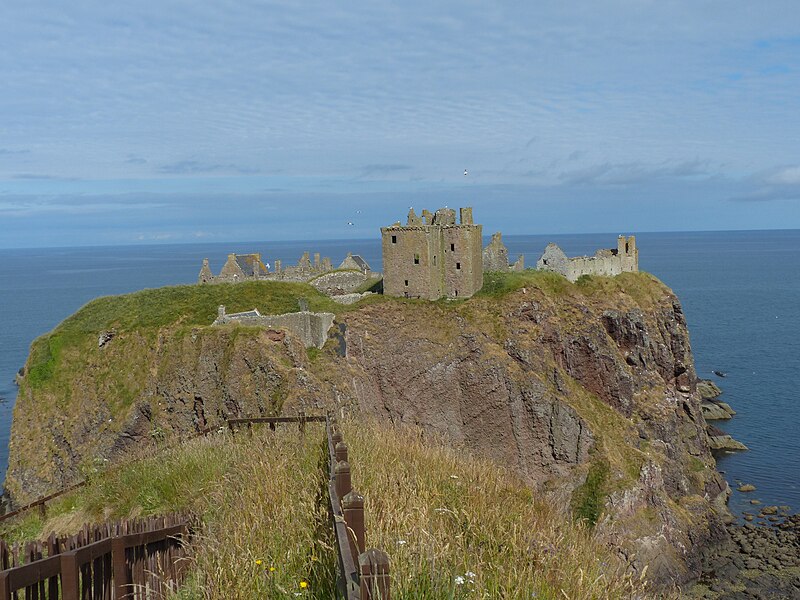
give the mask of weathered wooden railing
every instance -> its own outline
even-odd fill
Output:
[[[37,508],[44,514],[47,503],[66,494],[82,487],[86,485],[86,481],[82,480],[74,484],[65,487],[55,492],[40,498],[32,502],[0,515],[0,522],[10,519],[33,509]],[[171,449],[187,441],[208,435],[213,430],[206,428],[190,436],[184,438],[180,438],[168,444],[158,446],[159,451]],[[123,462],[116,464],[112,468],[118,468],[127,463]]]
[[[185,547],[189,538],[189,520],[180,514],[139,520],[125,521],[93,527],[85,526],[83,530],[74,536],[58,538],[52,535],[44,542],[27,543],[21,548],[15,546],[10,548],[0,540],[0,600],[23,599],[28,600],[81,600],[90,598],[108,600],[163,598],[169,591],[175,591],[183,578],[185,567]]]
[[[348,449],[335,416],[306,416],[302,414],[296,417],[260,417],[232,419],[228,421],[229,428],[234,431],[243,426],[258,423],[269,424],[272,430],[279,423],[297,423],[301,432],[305,430],[305,423],[324,422],[326,426],[329,466],[328,494],[338,557],[338,591],[345,600],[390,600],[390,588],[389,558],[385,552],[373,548],[366,551],[366,536],[364,506],[364,499],[352,486]]]

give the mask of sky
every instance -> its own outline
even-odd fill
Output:
[[[800,2],[788,1],[621,0],[508,2],[392,2],[143,0],[138,2],[8,0],[0,20],[0,248],[217,241],[362,238],[378,237],[380,227],[404,219],[409,209],[470,206],[485,230],[516,234],[800,228]]]

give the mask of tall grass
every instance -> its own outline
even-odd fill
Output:
[[[148,451],[133,461],[93,478],[86,487],[51,504],[44,519],[35,513],[4,527],[3,536],[14,541],[44,537],[51,532],[67,534],[76,532],[83,523],[185,510],[197,515],[199,522],[190,560],[191,577],[179,597],[186,599],[240,599],[290,597],[297,593],[306,598],[328,599],[334,596],[336,560],[325,485],[326,442],[323,428],[309,426],[304,437],[292,428],[279,428],[273,433],[266,427],[254,428],[253,435],[225,433],[191,441],[167,451]]]
[[[470,456],[412,428],[397,428],[373,422],[344,424],[355,488],[366,497],[367,545],[384,549],[390,554],[393,598],[446,599],[471,598],[627,598],[644,596],[644,582],[632,579],[611,550],[598,542],[584,524],[571,520],[566,511],[538,498],[517,476],[493,463]],[[86,487],[52,504],[45,519],[35,514],[15,525],[18,539],[76,531],[83,522],[184,510],[197,514],[200,523],[190,559],[190,578],[174,600],[201,600],[300,597],[324,599],[334,598],[336,556],[327,498],[326,442],[322,428],[309,425],[304,436],[291,426],[277,431],[255,427],[252,435],[222,433],[163,451],[147,451],[136,460],[94,477]]]
[[[392,597],[436,599],[471,598],[625,598],[642,596],[645,583],[631,578],[611,550],[594,539],[589,529],[534,495],[516,476],[490,462],[470,457],[441,443],[425,441],[419,430],[413,428],[393,429],[374,423],[364,426],[346,426],[344,435],[349,447],[354,486],[365,496],[367,523],[367,545],[383,548],[391,556]]]

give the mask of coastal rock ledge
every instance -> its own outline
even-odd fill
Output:
[[[330,408],[407,425],[445,436],[453,445],[490,458],[522,474],[536,491],[595,525],[598,535],[655,584],[685,583],[701,575],[701,549],[726,537],[728,486],[715,469],[703,415],[686,322],[679,301],[669,289],[647,273],[627,273],[614,278],[590,277],[573,284],[553,273],[514,273],[467,301],[428,302],[373,296],[352,306],[335,305],[305,285],[301,291],[315,309],[337,312],[330,340],[321,351],[308,351],[289,331],[282,340],[257,328],[230,325],[209,327],[218,303],[241,311],[256,306],[264,314],[278,313],[277,294],[299,293],[276,282],[179,288],[181,312],[171,317],[161,308],[151,322],[144,320],[149,304],[169,302],[162,289],[95,301],[33,345],[15,406],[6,489],[15,503],[23,503],[75,481],[100,464],[118,459],[134,446],[151,439],[224,426],[225,419],[247,415],[309,413]],[[98,332],[113,329],[117,333],[109,343],[98,349]],[[135,305],[136,319],[124,313]]]

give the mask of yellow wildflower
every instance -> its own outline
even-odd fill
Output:
[[[257,559],[255,562],[255,564],[259,566],[261,565],[263,561],[261,559]]]
[[[303,580],[299,583],[301,589],[305,589],[309,586],[308,585],[307,581]]]

